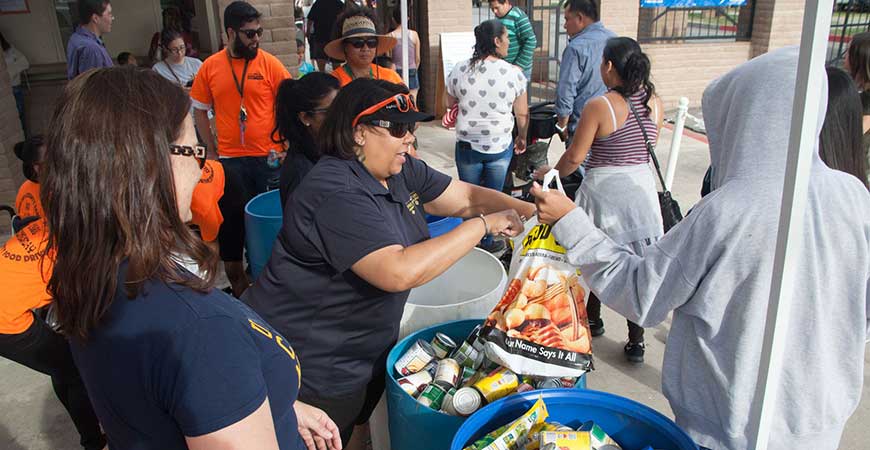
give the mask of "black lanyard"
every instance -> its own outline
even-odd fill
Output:
[[[235,74],[232,62],[232,58],[230,55],[229,50],[227,50],[227,55],[235,85],[240,96],[242,107],[244,104],[244,86],[246,78],[246,74],[248,69],[249,60],[245,59],[241,83]]]

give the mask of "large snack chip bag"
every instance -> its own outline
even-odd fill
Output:
[[[565,249],[556,242],[549,225],[539,224],[535,217],[525,224],[525,232],[513,240],[514,252],[510,268],[510,280],[504,295],[485,321],[481,335],[484,340],[486,357],[518,374],[548,377],[579,377],[592,368],[591,335],[585,306],[589,290],[580,276],[580,272],[568,262]],[[562,191],[557,171],[553,170],[544,178],[544,190],[555,177],[558,187]]]

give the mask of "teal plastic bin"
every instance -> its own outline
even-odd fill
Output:
[[[282,225],[282,208],[280,200],[280,193],[277,189],[257,195],[249,201],[245,208],[245,239],[248,258],[252,276],[255,280],[261,273],[269,259],[275,239]]]
[[[542,391],[534,391],[507,397],[484,407],[469,417],[456,433],[452,443],[448,448],[452,450],[461,450],[486,434],[522,416],[542,395],[549,413],[548,421],[554,421],[576,429],[585,421],[592,420],[614,439],[625,450],[641,450],[649,446],[658,450],[699,450],[691,438],[672,421],[663,415],[648,407],[632,400],[611,394],[592,390],[554,389]]]
[[[388,407],[391,450],[444,450],[450,448],[454,435],[467,418],[452,416],[435,411],[418,403],[415,399],[403,391],[396,381],[395,363],[417,339],[431,341],[438,332],[443,333],[458,343],[464,340],[471,332],[475,326],[482,323],[481,318],[448,322],[423,329],[409,335],[397,343],[388,355],[386,388]],[[578,382],[576,388],[582,391],[586,386],[585,374]]]

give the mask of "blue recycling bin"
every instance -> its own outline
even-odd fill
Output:
[[[693,440],[671,420],[652,409],[635,401],[612,394],[591,390],[553,389],[518,394],[497,401],[481,409],[468,418],[456,433],[449,448],[453,450],[460,450],[490,432],[519,418],[542,396],[549,413],[548,421],[554,421],[576,429],[585,421],[592,420],[614,439],[625,450],[641,450],[649,446],[656,449],[669,450],[699,450]]]
[[[258,195],[251,199],[245,207],[245,240],[248,259],[252,275],[255,280],[261,273],[269,259],[275,239],[282,225],[283,216],[279,190],[273,190]]]
[[[431,239],[447,233],[461,224],[463,220],[462,218],[433,216],[434,215],[427,215],[426,217]]]
[[[445,334],[459,344],[471,333],[475,326],[483,322],[480,318],[448,322],[423,329],[409,335],[397,343],[388,355],[386,389],[388,407],[391,450],[444,450],[449,448],[454,435],[467,418],[453,416],[433,410],[420,404],[412,397],[402,390],[396,380],[397,375],[394,368],[396,362],[419,338],[430,342],[438,332]],[[585,375],[578,380],[576,388],[580,390],[586,388],[586,379]],[[532,392],[546,392],[546,390]]]

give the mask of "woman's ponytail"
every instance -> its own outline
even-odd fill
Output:
[[[648,103],[656,91],[651,79],[651,62],[646,54],[642,52],[641,48],[637,42],[630,38],[622,37],[609,39],[604,50],[604,61],[610,61],[622,81],[622,85],[612,88],[625,97],[629,97],[639,92],[644,92],[643,103],[649,113],[651,109]]]
[[[497,56],[495,39],[504,33],[505,28],[501,21],[496,19],[492,19],[483,22],[474,28],[475,42],[473,51],[473,55],[470,61],[470,66],[473,67],[480,61],[490,56]]]

